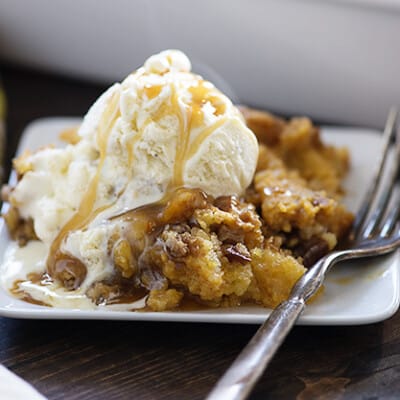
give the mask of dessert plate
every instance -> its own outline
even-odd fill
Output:
[[[383,320],[394,314],[398,310],[400,297],[399,272],[399,252],[387,256],[343,263],[335,267],[328,275],[322,293],[309,304],[297,323],[305,325],[354,325],[371,323]],[[191,311],[161,312],[118,311],[99,308],[91,310],[49,308],[24,302],[11,296],[4,288],[0,288],[0,315],[7,317],[41,319],[80,319],[173,321],[194,322],[241,323],[261,323],[268,317],[270,310],[256,306],[244,306],[236,308],[210,309]],[[341,146],[346,146],[350,149],[352,161],[351,171],[345,183],[346,191],[345,203],[353,212],[357,209],[369,180],[372,167],[380,148],[379,131],[359,128],[330,126],[323,128],[323,137],[326,142]],[[79,125],[81,119],[60,117],[40,119],[30,124],[25,130],[18,149],[18,154],[27,149],[33,150],[49,143],[62,145],[57,136],[61,131]],[[0,257],[3,261],[10,241],[4,221],[0,221]],[[9,180],[16,180],[13,174]]]

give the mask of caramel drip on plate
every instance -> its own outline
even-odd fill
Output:
[[[51,278],[46,274],[41,274],[31,273],[27,275],[27,280],[18,280],[13,283],[13,287],[9,290],[14,296],[26,302],[33,304],[50,307],[51,305],[43,301],[36,299],[30,294],[21,286],[26,282],[44,286],[51,284]]]
[[[99,213],[108,206],[104,206],[94,211],[94,206],[96,201],[97,191],[100,175],[106,156],[108,139],[112,129],[119,115],[119,110],[118,103],[120,94],[114,93],[101,118],[98,126],[97,139],[99,150],[99,161],[96,173],[84,195],[77,211],[67,223],[62,228],[52,243],[47,261],[47,269],[51,276],[57,269],[57,261],[65,259],[65,255],[61,255],[60,247],[63,241],[70,231],[78,230],[85,226]]]

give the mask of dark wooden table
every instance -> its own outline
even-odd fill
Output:
[[[254,333],[258,326],[240,325],[175,323],[23,320],[0,318],[0,362],[31,383],[50,399],[202,399]],[[400,399],[400,312],[386,322],[355,327],[296,327],[253,392],[251,399]],[[36,118],[46,116],[82,115],[105,87],[6,66],[0,68],[8,98],[8,161],[14,153],[19,136],[27,123]]]

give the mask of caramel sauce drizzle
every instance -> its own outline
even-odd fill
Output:
[[[190,105],[185,107],[185,114],[178,110],[179,106],[175,93],[172,99],[172,103],[177,115],[180,115],[180,135],[177,143],[176,156],[172,185],[173,189],[183,186],[183,175],[185,164],[197,151],[200,146],[215,130],[226,122],[225,118],[220,119],[216,123],[200,132],[192,143],[190,143],[190,136],[188,132],[201,126],[204,122],[204,114],[202,107],[208,102],[212,105],[215,110],[214,114],[217,116],[222,115],[226,110],[226,106],[216,94],[216,89],[203,80],[199,80],[197,85],[193,86],[188,89],[192,97]]]
[[[119,115],[119,108],[118,106],[119,96],[116,92],[112,97],[100,121],[97,136],[97,140],[100,154],[98,167],[95,175],[89,185],[88,189],[85,193],[77,211],[67,223],[62,228],[52,243],[47,261],[47,266],[48,272],[52,275],[56,270],[56,265],[58,260],[65,258],[65,256],[61,254],[60,247],[63,241],[70,231],[76,230],[82,228],[104,209],[103,207],[93,211],[96,200],[97,188],[102,168],[105,160],[108,140],[110,133],[115,122]]]
[[[179,123],[179,131],[172,180],[168,188],[171,189],[182,187],[184,183],[183,174],[186,162],[189,159],[195,154],[201,145],[212,133],[226,122],[225,118],[218,119],[216,123],[200,132],[190,144],[191,137],[190,133],[192,130],[202,126],[204,122],[204,113],[202,108],[206,103],[210,103],[214,109],[214,115],[217,116],[223,115],[226,111],[226,106],[217,93],[217,89],[204,80],[199,80],[196,85],[189,87],[188,90],[191,95],[191,100],[190,104],[179,104],[179,99],[173,85],[170,85],[171,93],[170,103],[165,101],[159,108],[144,124],[141,128],[141,134],[148,124],[153,121],[157,122],[168,115],[176,115]],[[159,95],[164,86],[160,85],[149,85],[144,87],[144,93],[148,99],[152,99]]]
[[[18,280],[14,282],[12,287],[10,291],[14,296],[24,301],[32,304],[50,307],[52,306],[44,301],[38,300],[33,297],[20,286],[24,283],[27,282],[44,286],[50,285],[52,281],[48,274],[44,274],[30,273],[27,277],[27,281],[22,280]]]
[[[198,149],[201,145],[213,132],[224,124],[226,123],[226,118],[222,118],[222,119],[217,120],[214,124],[200,132],[195,139],[191,144],[187,152],[186,159],[187,160],[188,160],[193,157],[198,150]]]
[[[183,170],[185,162],[185,157],[187,149],[189,143],[190,121],[188,125],[188,119],[190,119],[190,112],[183,113],[179,104],[177,95],[173,89],[171,102],[175,115],[177,115],[179,119],[179,135],[177,140],[176,149],[175,160],[172,181],[170,186],[173,188],[183,186]]]
[[[226,106],[224,102],[216,94],[216,89],[211,86],[206,82],[204,80],[200,80],[198,85],[190,87],[189,90],[192,96],[191,113],[192,125],[196,127],[197,126],[201,126],[204,120],[204,114],[201,108],[208,102],[212,105],[215,110],[214,114],[217,116],[224,114],[226,110]]]

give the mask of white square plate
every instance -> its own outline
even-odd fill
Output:
[[[299,320],[298,324],[321,325],[351,325],[371,323],[383,320],[394,314],[399,306],[399,254],[395,253],[384,257],[363,260],[350,263],[343,263],[332,270],[327,277],[323,293],[309,305]],[[35,305],[21,301],[13,297],[0,287],[0,315],[14,318],[134,320],[235,323],[261,323],[268,317],[270,310],[256,306],[250,306],[237,308],[207,309],[201,311],[148,312],[114,311],[101,309],[87,310],[52,308]],[[346,146],[350,149],[352,161],[351,171],[345,184],[347,192],[345,202],[351,210],[356,211],[369,180],[373,164],[380,147],[380,137],[377,131],[365,129],[345,127],[324,127],[322,133],[327,142],[342,146]],[[32,150],[49,143],[61,144],[57,139],[59,133],[64,129],[78,125],[81,119],[67,117],[38,119],[28,126],[21,139],[18,153],[26,149]],[[3,258],[10,241],[4,222],[0,223],[0,257]]]

